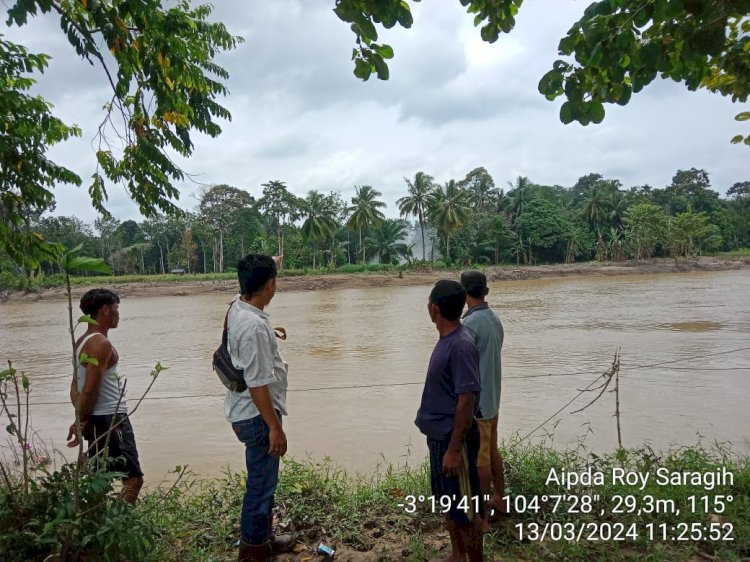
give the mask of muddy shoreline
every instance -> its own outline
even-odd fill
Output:
[[[489,267],[484,270],[490,281],[514,281],[532,279],[570,277],[584,277],[679,273],[703,271],[726,271],[750,269],[750,256],[733,257],[705,257],[694,259],[674,259],[668,258],[637,262],[591,262],[530,266],[511,266]],[[426,269],[422,271],[405,272],[400,276],[398,272],[311,275],[307,276],[283,277],[278,280],[278,291],[283,292],[354,288],[431,285],[439,279],[458,277],[458,270],[430,270]],[[215,293],[236,294],[239,285],[234,281],[177,281],[171,282],[156,282],[114,283],[106,286],[124,297],[173,296],[185,296]],[[0,296],[0,302],[55,300],[66,298],[63,288],[51,288],[37,291],[11,293]],[[90,286],[73,287],[73,299],[83,294]]]

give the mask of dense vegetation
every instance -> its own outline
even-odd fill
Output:
[[[132,220],[101,219],[89,226],[76,217],[48,216],[33,220],[33,229],[45,240],[71,247],[81,244],[86,255],[104,258],[117,275],[164,274],[176,269],[189,273],[229,273],[239,257],[250,251],[285,254],[284,267],[292,274],[300,269],[335,268],[356,263],[394,264],[419,260],[441,264],[568,262],[594,259],[615,261],[666,256],[684,257],[739,249],[750,245],[750,181],[739,182],[728,188],[726,199],[713,190],[706,171],[694,169],[677,171],[668,187],[655,188],[645,185],[624,189],[620,181],[592,173],[582,177],[571,187],[539,185],[524,176],[500,189],[485,168],[476,168],[460,180],[437,184],[431,176],[419,171],[413,179],[406,179],[405,193],[392,211],[400,218],[386,218],[387,209],[380,192],[370,186],[355,187],[355,195],[347,202],[336,190],[326,194],[313,190],[301,199],[282,182],[273,180],[261,186],[257,193],[221,184],[203,190],[196,209],[173,216],[161,215],[138,223]],[[27,286],[27,277],[55,275],[60,270],[54,261],[43,261],[38,270],[26,269],[5,258],[1,261],[0,286],[11,289]]]

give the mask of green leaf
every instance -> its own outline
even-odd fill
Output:
[[[734,144],[738,144],[743,141],[744,137],[742,134],[734,136],[731,140],[731,143]]]
[[[364,81],[368,80],[372,72],[371,65],[366,61],[359,57],[355,62],[355,68],[353,72],[356,77]]]
[[[632,89],[628,86],[624,86],[619,98],[616,102],[619,105],[623,106],[627,105],[630,100],[632,96]]]
[[[96,320],[89,315],[84,315],[79,318],[77,322],[80,323],[85,323],[95,325],[99,324]]]
[[[499,30],[496,25],[489,23],[482,27],[480,33],[482,40],[489,43],[494,43],[498,39],[499,35]]]
[[[23,389],[27,391],[30,387],[30,380],[27,375],[23,374],[22,375],[21,380]]]
[[[589,106],[589,114],[593,123],[598,124],[602,122],[605,116],[605,110],[603,104],[600,102],[591,102]]]
[[[556,93],[561,89],[563,82],[563,76],[562,72],[555,70],[551,70],[544,75],[539,82],[538,89],[541,94],[546,95],[551,95]]]
[[[567,125],[573,121],[574,117],[573,104],[569,101],[565,101],[562,105],[560,109],[560,119],[562,123]]]
[[[515,20],[511,15],[502,19],[501,24],[501,28],[504,33],[510,33],[515,25]]]
[[[750,120],[750,112],[742,112],[735,116],[736,121],[745,121]]]
[[[372,56],[372,60],[376,69],[378,79],[383,80],[389,80],[389,69],[387,65],[381,56],[376,54]]]
[[[592,50],[589,59],[589,64],[594,66],[598,65],[601,61],[603,56],[603,50],[602,43],[597,43]]]
[[[390,59],[394,57],[394,52],[391,46],[386,44],[382,44],[374,48],[383,59]]]
[[[95,272],[107,274],[111,274],[111,269],[107,263],[101,258],[93,258],[82,256],[71,259],[65,266],[69,273],[87,271]]]
[[[16,373],[16,369],[12,368],[8,368],[0,372],[0,381],[3,381],[13,377]]]
[[[82,365],[89,364],[96,366],[98,366],[99,362],[97,358],[91,357],[87,354],[85,353],[81,353],[79,360]]]

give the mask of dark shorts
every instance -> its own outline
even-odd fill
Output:
[[[143,473],[140,466],[134,433],[129,419],[124,413],[113,415],[93,415],[89,417],[89,421],[84,432],[84,436],[89,444],[88,453],[91,458],[102,458],[106,455],[110,462],[106,467],[108,471],[121,472],[125,474],[125,478],[142,477]],[[106,433],[114,425],[108,440]]]
[[[448,448],[450,441],[450,435],[444,439],[427,439],[430,458],[431,488],[436,504],[440,506],[448,504],[446,497],[450,498],[450,507],[447,514],[457,525],[465,525],[472,521],[476,515],[484,517],[484,510],[477,467],[477,459],[480,443],[480,438],[477,424],[473,423],[466,437],[462,450],[462,459],[458,476],[452,477],[446,476],[442,470],[443,458]]]

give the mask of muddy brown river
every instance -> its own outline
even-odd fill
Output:
[[[727,442],[740,454],[750,450],[750,271],[541,280],[491,283],[490,304],[501,316],[505,329],[500,436],[526,435],[608,368],[617,347],[622,353],[621,386],[622,433],[625,447],[648,443],[657,450],[684,444]],[[268,310],[273,325],[286,327],[290,339],[280,344],[289,368],[289,415],[284,421],[291,455],[298,459],[331,459],[349,471],[369,473],[386,465],[420,464],[426,452],[423,438],[413,424],[427,363],[438,334],[427,314],[425,305],[430,286],[278,293]],[[144,470],[151,483],[160,480],[176,465],[189,465],[197,474],[218,475],[228,466],[243,467],[243,451],[223,416],[223,388],[210,369],[210,357],[220,338],[220,329],[228,298],[225,294],[182,297],[127,298],[120,304],[121,323],[109,336],[120,352],[120,374],[127,377],[131,409],[149,381],[149,370],[157,360],[167,367],[133,418]],[[33,425],[42,439],[65,454],[64,437],[74,411],[66,401],[71,374],[65,303],[51,302],[0,304],[0,360],[11,359],[32,378]],[[583,413],[569,413],[585,404],[587,395],[579,399],[532,437],[553,436],[555,447],[573,447],[584,435],[587,448],[602,451],[617,447],[613,395],[609,394]]]

